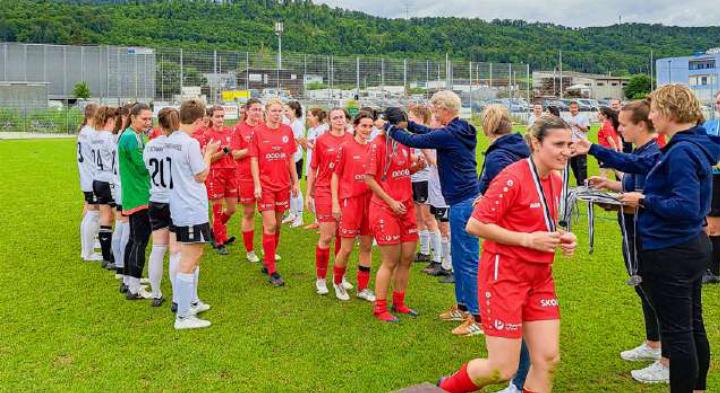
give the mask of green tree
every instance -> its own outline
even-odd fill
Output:
[[[652,83],[651,78],[647,75],[643,74],[639,74],[631,77],[627,84],[624,88],[624,93],[627,98],[632,99],[642,99],[650,93]]]
[[[169,99],[176,94],[180,94],[180,64],[168,60],[158,62],[156,69],[156,80],[157,96]],[[183,68],[183,86],[202,86],[207,84],[206,78],[194,66],[185,65]]]
[[[89,87],[85,81],[81,81],[76,83],[73,90],[73,94],[76,98],[81,99],[86,99],[90,98],[91,94]]]

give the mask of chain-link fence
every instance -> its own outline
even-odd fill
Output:
[[[179,104],[182,100],[200,97],[208,104],[218,104],[236,108],[251,97],[263,99],[274,97],[299,100],[304,106],[382,107],[413,102],[424,103],[437,90],[452,89],[461,96],[463,104],[462,116],[469,116],[490,103],[503,103],[519,116],[527,113],[531,90],[529,65],[523,64],[505,64],[470,62],[449,59],[405,59],[378,57],[319,55],[290,53],[205,50],[190,50],[175,48],[143,48],[100,46],[73,46],[3,43],[0,48],[0,130],[39,132],[75,132],[83,101],[77,99],[77,85],[84,83],[90,94],[89,100],[115,105],[136,101],[149,102],[156,108]]]

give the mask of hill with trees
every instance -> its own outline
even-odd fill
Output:
[[[276,48],[276,38],[272,30],[274,21],[284,21],[283,50],[294,52],[343,55],[357,54],[404,58],[442,58],[447,53],[453,58],[474,61],[529,63],[533,69],[552,69],[557,65],[558,51],[562,50],[564,68],[578,71],[623,74],[647,72],[652,49],[657,57],[684,55],[717,46],[720,41],[720,27],[678,27],[644,24],[625,24],[602,27],[573,28],[543,23],[530,23],[518,20],[485,20],[441,17],[427,18],[391,19],[315,4],[310,0],[269,0],[197,1],[186,0],[136,1],[101,0],[65,1],[15,0],[5,2],[0,17],[0,40],[14,42],[73,44],[94,44],[248,50]]]

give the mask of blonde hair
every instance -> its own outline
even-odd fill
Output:
[[[284,108],[284,104],[280,98],[275,97],[268,100],[267,99],[265,106],[266,110],[267,110],[273,105],[279,105]]]
[[[482,127],[486,135],[491,136],[504,135],[512,132],[512,122],[509,111],[505,106],[498,104],[493,104],[487,106],[483,111],[481,115],[482,122],[481,120]]]
[[[430,104],[434,107],[439,108],[444,108],[450,111],[455,113],[459,112],[461,105],[461,101],[459,96],[455,93],[449,90],[441,90],[434,94],[430,100]]]
[[[417,118],[423,123],[421,124],[428,124],[430,120],[431,114],[431,113],[427,107],[423,105],[418,105],[411,107],[409,110],[410,114],[411,114]]]
[[[656,110],[668,118],[678,123],[692,123],[696,124],[702,122],[704,118],[701,110],[701,106],[700,102],[691,89],[686,86],[678,84],[668,84],[657,89],[648,96],[652,108]]]

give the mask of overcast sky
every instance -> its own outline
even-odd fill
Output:
[[[325,3],[331,6],[363,11],[373,15],[394,18],[438,16],[477,17],[489,20],[496,19],[520,19],[528,21],[548,22],[575,27],[612,25],[618,22],[620,15],[623,22],[661,23],[667,25],[692,26],[720,26],[720,0],[649,0],[643,1],[621,0],[471,0],[314,0],[318,3]]]

